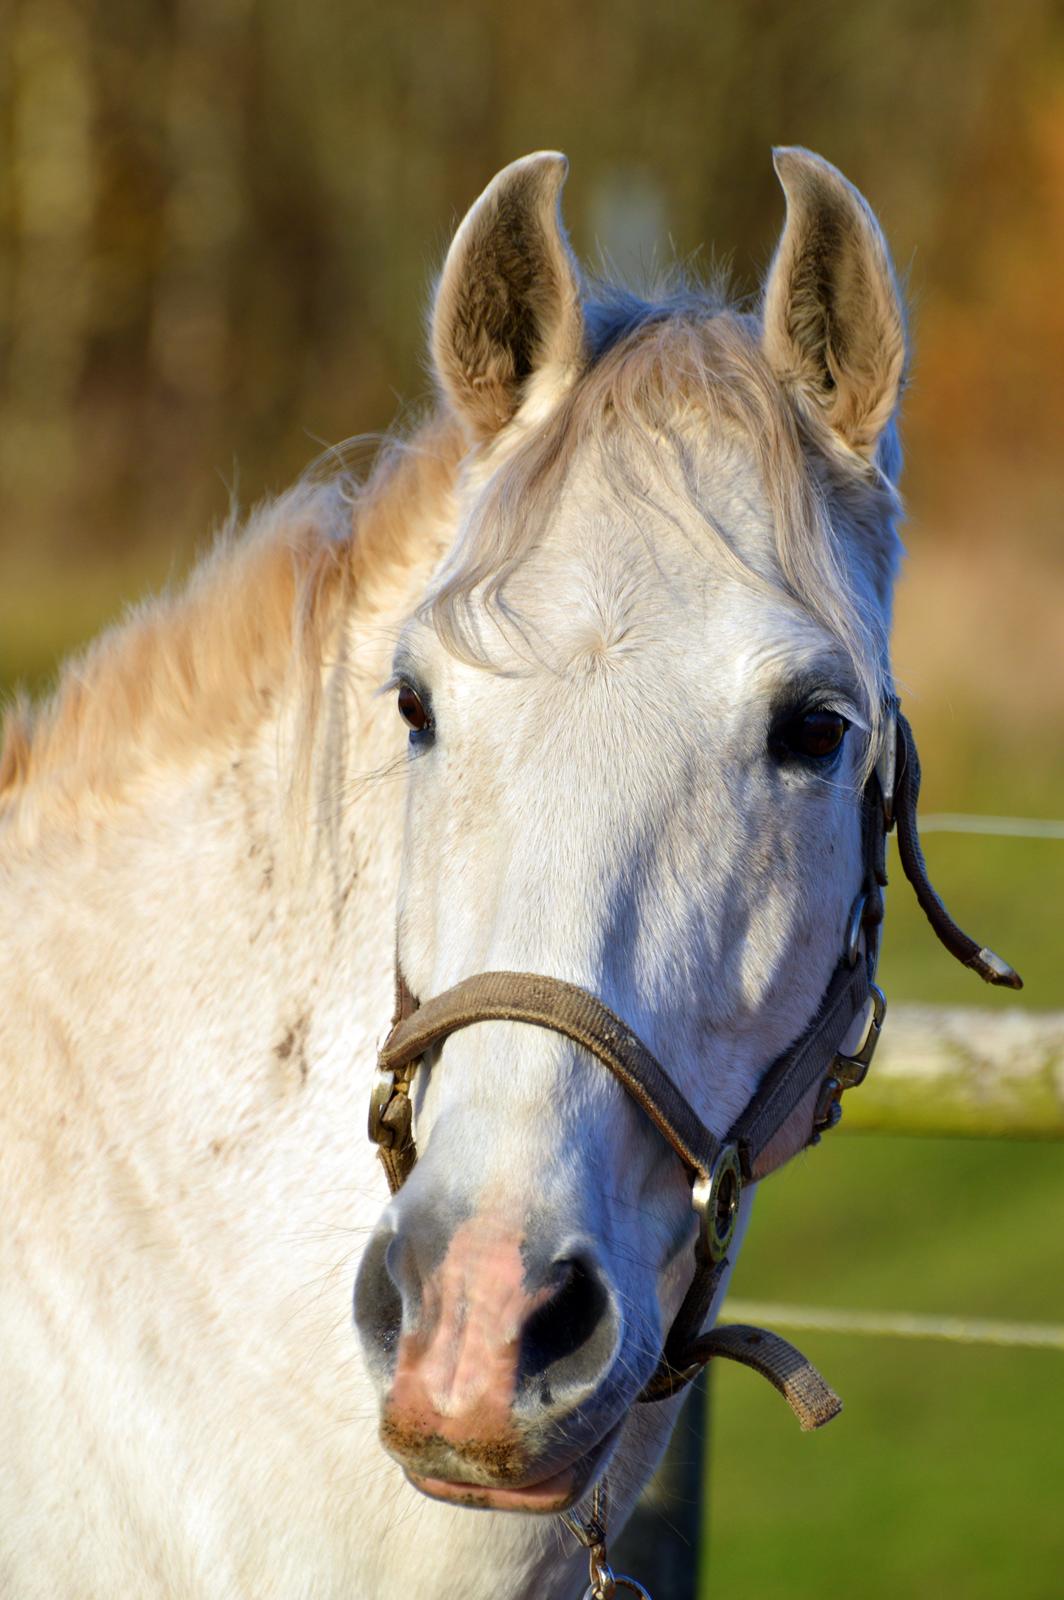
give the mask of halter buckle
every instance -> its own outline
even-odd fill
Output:
[[[386,1069],[378,1068],[371,1093],[368,1123],[368,1133],[370,1140],[384,1150],[399,1148],[409,1141],[412,1117],[412,1112],[408,1093],[410,1080],[406,1072],[394,1073]]]
[[[692,1187],[692,1205],[699,1218],[698,1253],[716,1264],[723,1260],[735,1232],[743,1180],[742,1169],[737,1146],[728,1142],[719,1151],[708,1173],[697,1177]]]

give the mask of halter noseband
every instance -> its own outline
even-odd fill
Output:
[[[554,1030],[583,1047],[609,1070],[671,1146],[688,1172],[698,1225],[693,1279],[667,1335],[657,1367],[637,1398],[645,1403],[677,1394],[715,1354],[737,1359],[763,1373],[786,1397],[805,1428],[816,1427],[836,1414],[842,1404],[801,1355],[775,1334],[734,1326],[699,1334],[725,1270],[743,1185],[765,1177],[839,1121],[843,1092],[862,1083],[878,1041],[887,1003],[875,980],[884,907],[886,836],[897,822],[900,863],[937,936],[951,954],[992,984],[1021,988],[1019,975],[989,949],[979,946],[954,923],[929,881],[915,822],[921,772],[911,729],[892,700],[882,756],[862,796],[862,883],[848,923],[846,945],[813,1019],[796,1041],[767,1068],[747,1106],[719,1141],[691,1108],[661,1063],[621,1019],[592,994],[577,986],[542,974],[503,972],[480,973],[421,1003],[414,997],[397,966],[395,1018],[379,1057],[368,1125],[394,1195],[417,1162],[409,1087],[424,1053],[464,1027],[487,1020],[517,1021]]]

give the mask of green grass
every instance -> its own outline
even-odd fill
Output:
[[[1064,1590],[1064,1523],[1059,1515],[1059,1487],[1064,1478],[1064,1356],[1054,1352],[972,1348],[809,1333],[800,1342],[847,1402],[843,1415],[820,1433],[802,1436],[778,1396],[740,1369],[723,1364],[713,1376],[708,1557],[702,1593],[720,1596],[737,1590],[760,1600],[893,1600],[954,1594],[967,1600],[1058,1600]],[[765,1186],[733,1285],[736,1296],[818,1304],[1064,1321],[1059,1221],[1064,1193],[1059,1146],[857,1137],[830,1139]]]

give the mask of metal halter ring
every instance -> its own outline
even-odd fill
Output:
[[[714,1263],[724,1258],[735,1231],[742,1185],[742,1169],[736,1144],[728,1143],[720,1150],[708,1174],[697,1178],[692,1187],[692,1204],[699,1217],[700,1229],[699,1249]]]

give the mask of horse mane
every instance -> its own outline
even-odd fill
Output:
[[[381,583],[404,566],[453,479],[464,445],[455,421],[436,414],[409,439],[385,438],[365,484],[342,470],[325,480],[311,476],[253,512],[242,527],[231,517],[210,552],[178,590],[143,602],[63,666],[55,692],[37,707],[20,695],[5,713],[0,742],[0,823],[32,802],[34,817],[57,808],[73,811],[85,794],[114,800],[153,763],[192,757],[206,746],[243,739],[261,722],[296,672],[313,706],[320,691],[320,667],[332,635],[352,602],[370,610]]]

